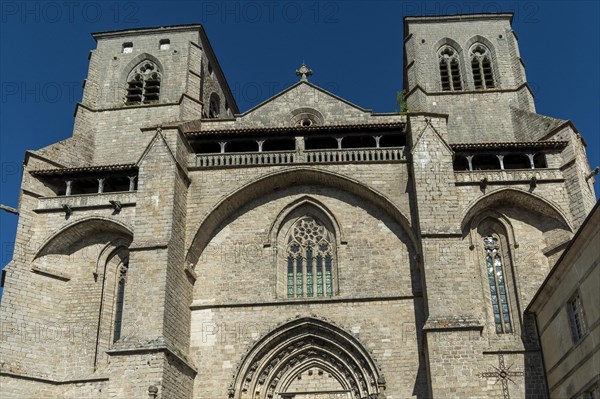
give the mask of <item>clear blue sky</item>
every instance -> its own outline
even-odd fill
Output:
[[[0,106],[1,204],[17,207],[22,161],[26,150],[41,148],[71,135],[75,105],[81,98],[81,84],[87,75],[88,53],[96,45],[89,33],[117,29],[191,23],[203,24],[242,112],[297,81],[294,71],[304,60],[314,73],[311,81],[358,105],[379,112],[395,111],[395,93],[402,88],[403,20],[404,15],[420,15],[510,11],[515,13],[513,26],[518,36],[529,82],[533,88],[538,112],[545,115],[572,120],[588,143],[588,154],[592,167],[600,164],[599,109],[599,39],[600,1],[450,1],[353,2],[349,1],[237,1],[224,3],[217,1],[119,1],[24,2],[0,1]],[[1,233],[0,263],[3,267],[11,258],[18,217],[0,211]]]

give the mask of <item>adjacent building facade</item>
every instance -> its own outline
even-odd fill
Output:
[[[536,114],[509,13],[404,18],[405,86],[408,112],[379,114],[351,103],[308,82],[312,72],[304,64],[296,71],[299,82],[268,100],[241,114],[200,24],[97,33],[82,101],[77,108],[72,138],[26,154],[19,207],[20,217],[13,260],[7,265],[1,315],[2,328],[0,381],[3,397],[268,399],[537,398],[549,397],[543,360],[533,317],[523,312],[596,201],[583,138],[570,122]]]
[[[553,397],[580,397],[592,399],[600,397],[600,317],[599,307],[600,267],[600,203],[598,203],[588,217],[547,277],[544,283],[526,310],[535,314],[547,375],[549,390]]]

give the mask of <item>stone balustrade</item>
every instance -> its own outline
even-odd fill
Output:
[[[312,150],[300,151],[261,152],[243,153],[196,154],[196,167],[203,168],[211,168],[245,166],[304,163],[344,163],[348,162],[355,163],[405,161],[404,147],[387,147],[385,148],[341,149]]]

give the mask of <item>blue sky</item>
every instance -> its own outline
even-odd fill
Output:
[[[26,150],[41,148],[71,135],[75,105],[81,98],[81,84],[87,75],[88,52],[96,46],[90,33],[118,29],[191,23],[203,24],[242,112],[298,81],[294,71],[304,61],[314,72],[311,81],[358,105],[379,112],[396,111],[396,91],[402,90],[403,20],[404,15],[422,15],[510,11],[515,13],[513,25],[518,37],[528,79],[534,91],[537,110],[541,114],[572,120],[588,143],[588,155],[592,167],[600,165],[599,102],[600,2],[594,1],[399,1],[395,2],[319,1],[180,1],[161,2],[145,1],[76,1],[26,2],[0,1],[0,139],[1,177],[0,203],[16,207],[18,202],[22,160]],[[11,260],[17,221],[16,216],[0,211],[0,263],[2,267]]]

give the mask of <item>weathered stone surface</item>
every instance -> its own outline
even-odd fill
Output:
[[[303,81],[244,114],[240,115],[200,25],[98,33],[82,101],[77,109],[73,138],[27,154],[19,206],[20,216],[13,261],[8,265],[1,309],[0,378],[2,398],[133,398],[288,398],[285,392],[312,399],[547,397],[546,383],[535,328],[522,313],[596,200],[582,138],[569,123],[535,114],[508,14],[406,19],[408,114],[376,114]],[[494,157],[515,155],[501,142],[528,142],[542,139],[567,142],[544,153],[540,168],[456,170],[453,143],[497,142],[483,152]],[[159,101],[149,104],[125,105],[128,74],[143,60],[152,60],[162,75]],[[497,333],[484,238],[494,237],[503,268],[509,330]],[[449,43],[459,47],[464,91],[442,92],[437,49]],[[495,89],[475,90],[467,51],[477,41],[491,48]],[[303,218],[315,218],[327,233],[294,250],[291,233]],[[80,170],[40,176],[31,170],[135,163],[129,175],[113,171],[100,176]],[[331,283],[331,297],[318,295],[319,277]],[[218,98],[219,118],[208,118],[211,100]],[[512,364],[510,384],[497,373]],[[65,195],[66,179],[77,192]],[[133,44],[132,53],[123,53],[123,43]],[[169,49],[158,48],[163,39],[170,39]],[[299,263],[294,251],[305,251]]]

